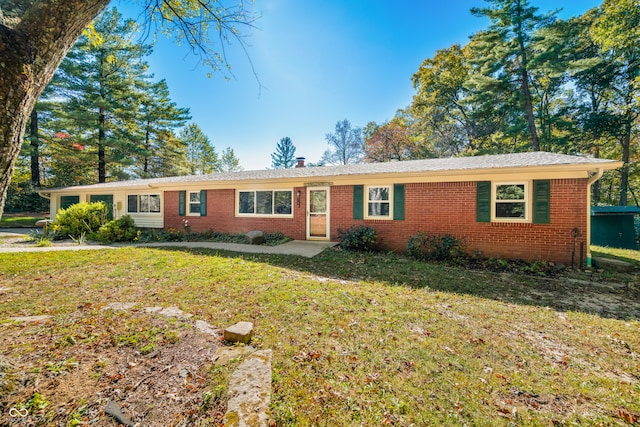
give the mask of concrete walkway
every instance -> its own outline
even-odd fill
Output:
[[[110,245],[90,244],[77,245],[73,244],[57,245],[46,247],[24,246],[5,247],[0,246],[0,253],[40,252],[57,251],[74,251],[83,250],[116,249],[124,247],[147,247],[156,248],[160,247],[216,249],[221,250],[244,253],[295,255],[311,258],[317,255],[327,248],[337,245],[335,242],[319,241],[301,241],[295,240],[276,246],[270,246],[215,242],[165,242],[151,243],[117,244]],[[30,235],[22,229],[0,229],[0,237],[19,237],[23,235]]]

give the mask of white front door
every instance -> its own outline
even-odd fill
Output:
[[[307,204],[307,234],[306,238],[310,240],[330,240],[330,214],[330,206],[329,187],[308,187],[306,196]]]

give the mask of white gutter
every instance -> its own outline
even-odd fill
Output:
[[[591,235],[591,189],[592,185],[602,177],[604,172],[603,168],[598,168],[595,174],[588,178],[587,185],[587,216],[586,239],[586,265],[589,269],[592,265],[592,258],[590,249]]]

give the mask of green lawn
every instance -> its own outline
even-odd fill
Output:
[[[640,251],[636,250],[613,248],[597,246],[591,246],[592,254],[594,256],[602,256],[606,257],[615,258],[622,260],[640,265]]]
[[[25,377],[9,369],[0,398],[0,422],[10,423],[4,408],[32,403],[36,397],[48,400],[35,420],[43,425],[67,425],[80,408],[88,408],[97,400],[96,392],[113,378],[106,374],[117,350],[168,349],[190,338],[186,322],[172,322],[159,326],[141,308],[145,306],[176,306],[220,328],[246,319],[255,323],[253,346],[273,350],[272,416],[276,426],[429,425],[507,426],[570,425],[636,425],[640,420],[640,276],[634,275],[614,276],[596,273],[564,272],[552,277],[468,269],[460,266],[420,263],[392,254],[355,254],[330,249],[312,260],[292,256],[240,255],[215,251],[130,248],[100,251],[0,254],[0,288],[10,288],[0,293],[0,354]],[[220,396],[229,373],[210,369],[202,399]],[[50,323],[26,324],[5,321],[8,316],[52,314]],[[99,309],[114,301],[139,303],[132,312],[113,315]],[[61,398],[56,388],[38,388],[37,384],[86,384]],[[214,425],[215,415],[202,404],[199,425]],[[51,381],[52,367],[67,372]]]
[[[9,214],[5,213],[0,220],[0,228],[12,228],[31,227],[35,227],[36,222],[43,219],[47,219],[46,215],[40,214]]]

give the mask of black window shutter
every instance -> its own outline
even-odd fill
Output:
[[[364,185],[354,185],[353,190],[353,219],[358,220],[363,219],[364,199]]]
[[[394,184],[394,199],[393,220],[405,220],[405,184]]]
[[[478,181],[477,184],[476,216],[478,222],[491,222],[491,181]]]
[[[207,191],[205,190],[201,190],[200,193],[200,215],[202,216],[206,216],[207,214]]]
[[[186,191],[179,191],[178,209],[179,213],[178,211],[179,216],[184,216],[185,214]]]
[[[537,180],[533,182],[533,223],[538,224],[550,224],[550,180]]]

